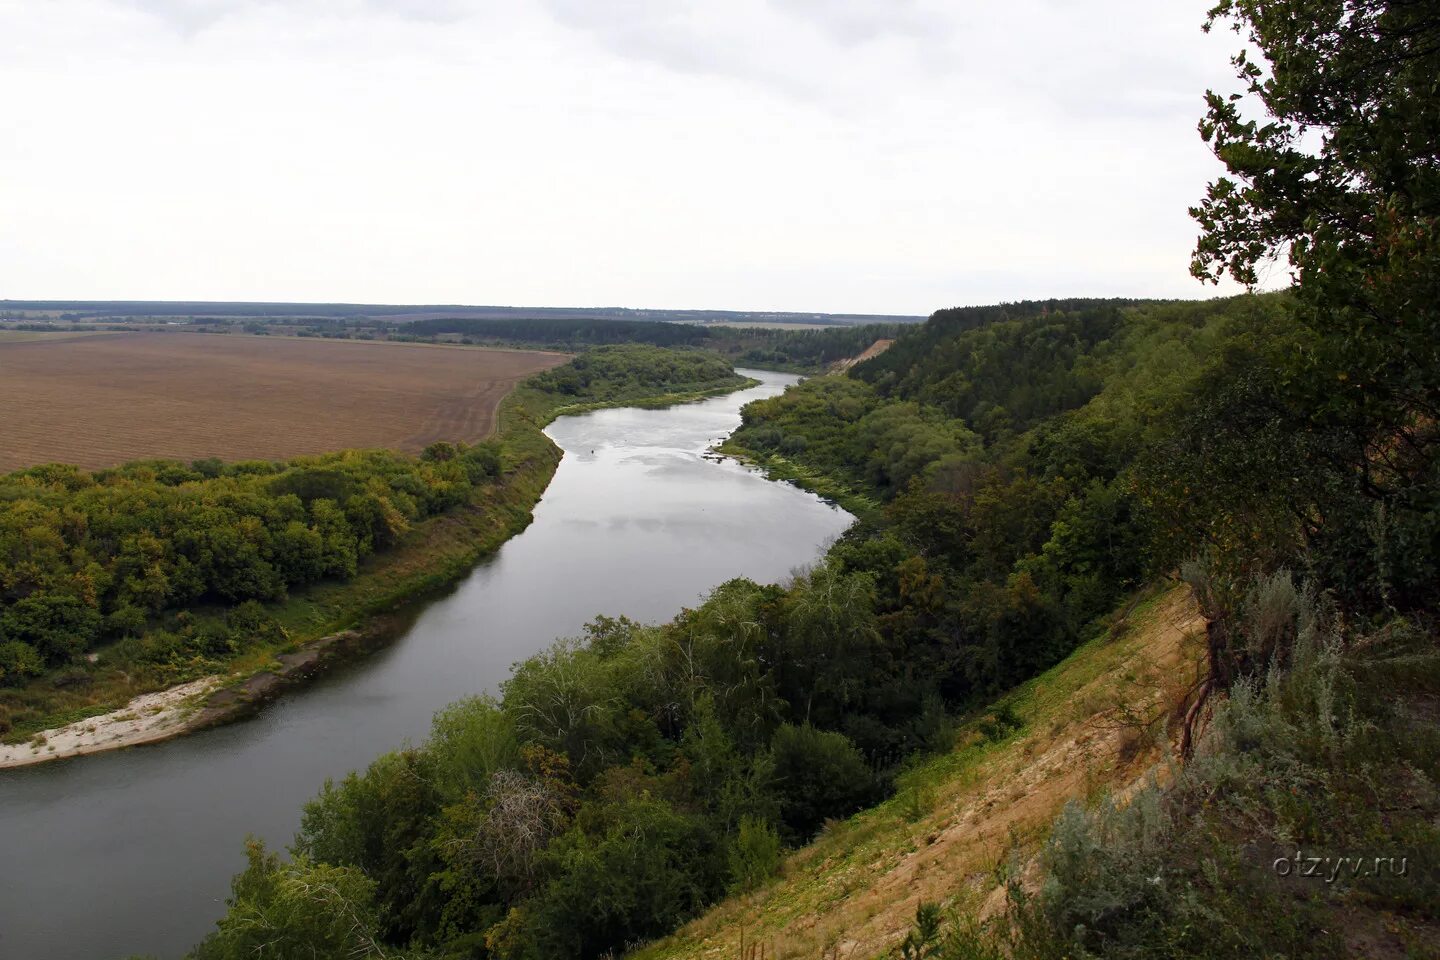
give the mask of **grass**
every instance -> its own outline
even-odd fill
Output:
[[[868,958],[888,950],[904,936],[922,899],[983,911],[1001,889],[1015,862],[1034,854],[1065,801],[1129,789],[1162,754],[1159,744],[1127,752],[1122,730],[1108,721],[1119,703],[1141,712],[1162,710],[1175,695],[1200,626],[1186,588],[1169,586],[1152,592],[1126,614],[1124,628],[1089,641],[1056,666],[961,722],[953,750],[922,762],[901,776],[895,797],[825,829],[815,841],[790,855],[777,878],[756,892],[726,900],[672,936],[636,950],[634,960],[735,957],[742,944],[762,944],[774,960],[822,955]]]
[[[357,630],[364,639],[363,648],[387,640],[394,631],[396,614],[462,578],[480,561],[530,524],[533,508],[549,484],[562,453],[541,431],[557,417],[617,405],[659,407],[729,393],[758,383],[739,375],[723,384],[660,395],[634,395],[602,402],[566,403],[562,398],[522,385],[504,398],[497,413],[498,434],[505,448],[505,466],[500,481],[477,491],[470,504],[415,524],[392,549],[365,559],[355,578],[312,585],[265,609],[286,631],[286,641],[249,648],[222,664],[227,686],[235,686],[260,673],[281,668],[276,658],[345,630]],[[98,663],[63,667],[18,688],[0,688],[0,715],[7,715],[11,726],[0,740],[12,744],[30,740],[38,733],[113,711],[137,696],[216,673],[214,661],[203,661],[162,674],[107,656],[102,647]],[[196,623],[223,619],[223,608],[195,611]]]

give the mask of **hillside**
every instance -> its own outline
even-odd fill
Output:
[[[632,954],[633,960],[667,960],[748,957],[743,945],[763,945],[765,957],[874,957],[891,950],[909,931],[919,904],[928,901],[992,914],[1000,903],[1010,864],[1030,859],[1067,801],[1090,801],[1105,792],[1124,793],[1162,758],[1163,720],[1196,667],[1204,625],[1186,586],[1169,587],[1134,608],[1121,627],[1082,646],[1057,666],[1017,688],[958,727],[953,748],[901,776],[896,797],[843,822],[831,823],[817,840],[788,857],[774,881],[755,892],[727,900],[670,937]],[[1149,726],[1135,718],[1162,720]]]
[[[831,365],[828,372],[836,373],[845,372],[857,364],[874,358],[884,352],[895,343],[894,339],[883,338],[877,340],[856,356],[837,361]]]

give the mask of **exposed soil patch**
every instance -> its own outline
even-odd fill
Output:
[[[879,355],[884,352],[894,343],[894,339],[879,339],[857,356],[835,362],[832,366],[830,372],[842,372],[849,369],[859,363]]]

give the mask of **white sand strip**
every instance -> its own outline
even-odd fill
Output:
[[[12,745],[0,744],[0,768],[15,767],[165,739],[182,731],[198,700],[219,686],[223,677],[210,676],[164,690],[136,697],[121,709],[79,721],[60,728],[45,731],[25,742]]]

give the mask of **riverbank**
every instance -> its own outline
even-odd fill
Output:
[[[755,385],[758,381],[737,374],[726,382],[702,389],[579,402],[522,385],[505,398],[498,413],[498,437],[504,448],[504,468],[498,482],[479,489],[466,505],[413,525],[392,549],[366,559],[356,577],[347,581],[317,584],[265,609],[284,630],[283,643],[250,650],[228,664],[229,670],[165,687],[125,678],[107,698],[23,730],[0,746],[0,768],[21,766],[168,739],[247,716],[284,692],[307,682],[335,664],[369,653],[394,638],[400,625],[400,612],[457,581],[532,521],[533,509],[550,483],[562,454],[542,430],[557,417],[619,406],[662,407],[723,395]]]
[[[222,677],[210,676],[168,689],[136,697],[120,709],[44,732],[23,743],[0,745],[0,769],[23,766],[167,739],[193,728],[190,724],[204,697],[221,684]]]
[[[760,471],[770,480],[790,483],[843,508],[858,518],[868,518],[878,513],[882,506],[876,499],[849,486],[834,478],[807,469],[801,465],[778,455],[754,450],[728,438],[714,448],[716,453],[735,459]]]

